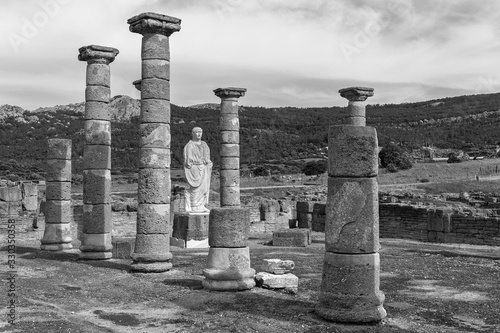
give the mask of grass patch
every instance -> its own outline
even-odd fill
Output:
[[[429,183],[417,185],[417,189],[423,189],[428,194],[454,193],[469,192],[479,192],[500,194],[500,180],[478,181],[470,181],[442,182]]]

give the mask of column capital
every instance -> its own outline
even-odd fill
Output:
[[[161,14],[154,13],[150,12],[146,12],[133,17],[127,20],[130,32],[138,33],[143,35],[150,34],[162,34],[168,37],[173,33],[179,31],[181,28],[181,19]]]
[[[223,99],[226,98],[237,98],[242,97],[246,94],[244,93],[248,90],[245,88],[228,87],[224,88],[218,88],[213,91],[215,95]]]
[[[137,90],[141,91],[141,85],[142,81],[143,80],[139,79],[132,82],[132,83],[135,87]]]
[[[350,101],[364,101],[369,97],[373,96],[374,94],[374,90],[373,88],[363,87],[350,87],[348,88],[344,88],[339,90],[340,95]]]
[[[95,45],[82,46],[84,47],[79,48],[78,60],[83,61],[92,62],[96,62],[108,64],[114,61],[116,56],[119,54],[119,50],[114,48],[110,47]]]

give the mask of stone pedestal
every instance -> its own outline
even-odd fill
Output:
[[[209,235],[209,213],[176,213],[174,216],[171,244],[186,248],[208,248],[209,244],[208,239]]]
[[[82,234],[80,250],[80,259],[108,259],[112,257],[111,229],[112,229],[111,212],[111,120],[108,107],[110,96],[110,70],[109,65],[115,58],[119,51],[113,48],[95,45],[80,47],[78,59],[87,62],[86,89],[85,122],[84,171],[83,199]]]
[[[137,232],[134,252],[131,256],[133,262],[131,266],[131,271],[150,272],[161,272],[168,271],[172,266],[170,248],[170,195],[171,191],[170,170],[170,65],[169,36],[173,33],[180,30],[181,19],[154,13],[143,13],[128,20],[130,32],[142,34],[142,77],[140,81],[133,84],[141,91],[141,102],[140,125],[138,196]]]
[[[373,89],[355,87],[340,90],[341,95],[349,99],[350,113],[345,121],[348,125],[331,126],[329,133],[328,191],[326,208],[325,231],[325,255],[321,287],[319,295],[319,303],[316,309],[317,313],[325,319],[333,321],[359,323],[380,321],[387,315],[383,307],[384,295],[379,289],[380,282],[379,239],[378,190],[376,177],[378,173],[378,144],[376,130],[370,127],[365,127],[365,110],[363,102],[368,97],[373,95]]]
[[[44,235],[41,241],[41,250],[52,251],[56,251],[72,249],[71,239],[70,224],[72,217],[71,192],[71,140],[67,139],[48,139],[48,145],[46,167],[46,207],[44,211],[45,219],[45,226]]]

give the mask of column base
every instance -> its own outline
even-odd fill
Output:
[[[60,243],[56,244],[41,244],[41,250],[44,251],[63,251],[72,249],[73,247],[71,243]]]
[[[172,263],[170,262],[133,262],[130,267],[131,272],[153,273],[160,273],[168,271],[172,268]]]
[[[112,252],[81,252],[79,258],[81,260],[102,260],[111,259],[112,257]]]
[[[254,278],[248,278],[240,280],[211,280],[206,278],[206,279],[202,281],[202,284],[205,289],[216,291],[240,291],[252,289],[255,285],[255,281]]]

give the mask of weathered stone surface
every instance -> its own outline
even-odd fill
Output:
[[[100,234],[111,233],[112,229],[112,221],[111,204],[99,204],[93,205],[85,204],[83,205],[82,226],[82,232],[90,234]]]
[[[61,223],[57,224],[45,224],[44,235],[41,241],[42,244],[52,244],[71,243],[72,240],[71,235],[70,227],[70,223]]]
[[[240,148],[239,144],[221,144],[220,151],[220,156],[223,157],[240,157]]]
[[[332,177],[376,177],[378,173],[378,145],[377,136],[375,128],[363,126],[356,126],[336,125],[329,128],[329,152],[328,175]]]
[[[131,264],[130,269],[132,272],[151,273],[160,273],[168,271],[172,268],[172,263],[168,261],[147,262],[145,261],[135,261]]]
[[[315,202],[311,201],[298,201],[296,205],[296,209],[298,213],[311,213],[315,210],[314,209]]]
[[[220,198],[221,206],[240,206],[241,202],[240,201],[240,187],[238,186],[230,186],[226,187],[221,187],[220,190]]]
[[[81,260],[102,260],[111,259],[112,257],[112,252],[108,252],[110,251],[106,252],[81,252],[79,258]]]
[[[220,118],[220,126],[221,130],[234,131],[239,131],[240,126],[239,119],[237,114],[222,114]]]
[[[221,144],[239,144],[239,131],[228,131],[222,130],[220,131],[221,137]]]
[[[71,181],[71,175],[72,177],[71,168],[71,160],[53,159],[47,159],[46,162],[46,182],[59,181]]]
[[[82,244],[80,247],[80,251],[85,252],[110,252],[111,255],[112,248],[111,237],[111,233],[92,234],[88,233],[83,233],[81,238]]]
[[[111,174],[110,170],[84,170],[83,173],[84,180],[83,185],[83,202],[86,204],[100,204],[111,203]]]
[[[250,210],[243,208],[221,207],[223,208],[213,208],[210,212],[209,237],[209,244],[211,247],[226,248],[237,248],[246,247],[249,233],[250,223]]]
[[[239,185],[239,177],[240,161],[239,157],[221,157],[220,160],[220,171],[224,170],[226,174],[226,178],[229,176],[229,177],[234,178],[235,173],[237,172],[238,183]],[[224,172],[221,172],[221,177],[223,173]],[[232,171],[236,171],[236,172],[230,172]],[[230,173],[232,175],[230,176],[229,175]],[[233,185],[228,185],[231,186]]]
[[[47,150],[47,159],[56,159],[71,160],[71,154],[72,140],[68,139],[48,139],[47,142],[48,145]]]
[[[38,197],[25,197],[22,201],[23,210],[30,211],[37,211],[38,209]]]
[[[227,115],[232,114],[238,114],[239,109],[237,97],[233,97],[235,98],[222,99],[221,104],[221,114]]]
[[[141,148],[139,151],[139,168],[143,168],[164,169],[170,167],[171,162],[170,153],[170,149],[166,148]]]
[[[38,184],[34,183],[23,183],[22,186],[22,192],[25,194],[22,196],[27,197],[34,196],[38,196]]]
[[[220,178],[220,186],[223,187],[239,187],[240,185],[240,174],[239,169],[234,170],[222,169],[222,165],[221,167]]]
[[[138,175],[138,204],[170,204],[170,194],[171,188],[170,173],[170,169],[140,169]]]
[[[89,145],[104,145],[111,146],[111,128],[110,121],[100,120],[86,120],[84,125],[85,129],[85,143]]]
[[[170,125],[162,123],[145,123],[139,125],[140,143],[140,148],[170,148],[171,138]]]
[[[157,78],[166,80],[170,80],[170,62],[166,60],[156,59],[146,59],[142,61],[142,79],[153,78]],[[141,85],[142,87],[142,82]]]
[[[85,92],[85,97],[86,101],[105,102],[109,102],[111,93],[110,88],[102,86],[87,86]]]
[[[298,278],[296,275],[289,273],[277,275],[266,272],[260,272],[255,275],[256,285],[259,287],[270,289],[285,289],[291,293],[295,294],[298,290]]]
[[[205,289],[216,291],[239,291],[252,289],[255,285],[255,281],[253,277],[251,278],[247,278],[240,280],[216,280],[206,279],[202,281],[202,284]]]
[[[61,251],[65,252],[67,250],[71,250],[73,247],[71,243],[58,243],[54,244],[50,243],[52,244],[41,244],[41,247],[40,247],[42,251]]]
[[[16,201],[20,201],[22,198],[22,192],[20,187],[18,186],[0,186],[0,201],[12,202]]]
[[[151,99],[141,100],[141,104],[140,123],[162,123],[169,124],[171,117],[171,109],[169,100]]]
[[[101,63],[90,63],[87,65],[86,78],[86,84],[88,85],[101,86],[110,87],[110,74],[109,65]]]
[[[101,63],[108,64],[114,61],[115,57],[119,54],[119,50],[111,47],[96,45],[89,45],[87,46],[82,46],[79,50],[78,60],[82,61],[86,61],[90,63]]]
[[[329,178],[328,183],[328,201],[326,207],[325,234],[325,248],[327,252],[348,253],[373,253],[379,250],[379,240],[378,187],[376,178]]]
[[[137,234],[170,234],[171,229],[170,224],[170,204],[139,204],[137,212]]]
[[[214,92],[216,96],[222,98],[220,99],[235,98],[239,98],[244,96],[247,90],[246,88],[231,87],[227,87],[225,88],[218,88],[214,90]]]
[[[204,276],[208,279],[213,280],[242,280],[248,278],[253,278],[255,274],[255,270],[250,267],[250,260],[249,249],[248,247],[238,248],[216,248],[210,247],[207,262],[207,267],[203,271]]]
[[[263,261],[261,267],[261,271],[273,274],[278,274],[278,275],[287,273],[294,269],[295,268],[295,264],[292,260],[270,259],[263,259]]]
[[[379,321],[385,317],[386,313],[382,305],[385,297],[383,293],[379,290],[379,278],[380,262],[378,253],[358,255],[330,253],[326,252],[325,257],[321,287],[319,297],[319,303],[316,310],[319,315],[328,320],[346,322],[370,322]]]
[[[349,88],[344,88],[339,90],[340,95],[350,101],[364,101],[369,97],[373,96],[374,94],[374,90],[373,88],[363,87],[347,87]]]
[[[112,253],[112,257],[115,259],[124,259],[129,260],[130,256],[133,251],[135,242],[135,237],[112,237],[112,247],[113,245]]]
[[[349,101],[348,104],[349,117],[361,117],[365,118],[366,116],[366,110],[365,103],[362,101]]]
[[[170,100],[170,83],[168,80],[152,78],[147,79],[142,79],[141,84],[141,99],[155,99]]]
[[[45,224],[66,223],[70,223],[72,219],[72,206],[70,200],[47,200],[45,204],[45,208],[44,212],[45,218]]]
[[[107,102],[101,102],[87,101],[85,104],[85,119],[88,120],[99,120],[110,121],[111,119],[111,115],[109,105]]]
[[[111,169],[111,146],[99,145],[85,145],[84,150],[83,167],[85,170],[94,169]]]
[[[343,121],[344,124],[356,126],[366,126],[366,119],[365,117],[347,116]]]
[[[167,38],[169,36],[173,33],[180,30],[181,19],[165,15],[148,12],[132,17],[126,22],[130,25],[129,30],[132,32],[139,33],[145,36],[143,39],[147,37],[156,36]],[[143,54],[149,55],[151,52],[147,48],[145,49],[143,41]],[[154,41],[150,44],[158,43]]]
[[[273,232],[273,246],[290,247],[307,247],[310,243],[311,245],[310,229],[294,228],[296,229],[283,229]]]
[[[192,240],[203,240],[208,239],[209,233],[209,213],[201,214],[190,214],[185,213],[181,214],[174,214],[173,231],[173,237],[187,241]]]
[[[46,183],[45,194],[45,198],[48,200],[71,200],[71,182],[48,182]]]
[[[169,250],[170,246],[170,234],[137,234],[136,239],[134,252],[131,256],[134,261],[146,261],[150,262],[155,261],[167,261],[171,259],[172,255]]]

